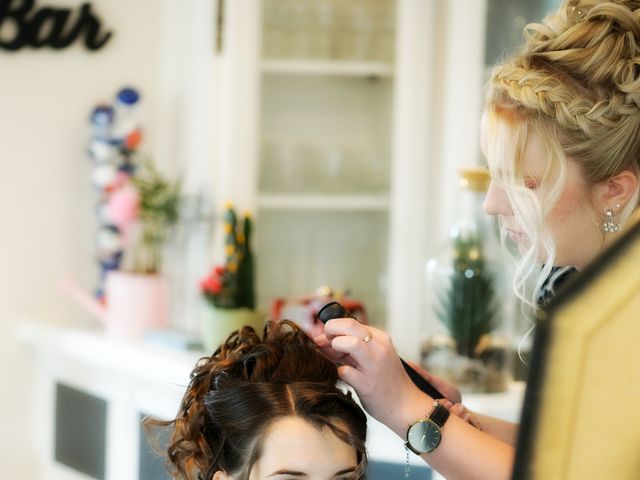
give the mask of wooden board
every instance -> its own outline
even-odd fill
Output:
[[[533,357],[523,411],[513,478],[519,480],[574,480],[597,479],[640,480],[640,223],[637,217],[634,224],[621,239],[567,284],[542,315],[536,331]]]

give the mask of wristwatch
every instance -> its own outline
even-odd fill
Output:
[[[407,431],[405,446],[418,455],[431,452],[437,448],[441,441],[443,427],[450,415],[449,409],[441,405],[435,400],[433,405],[434,409],[427,417],[412,424]]]

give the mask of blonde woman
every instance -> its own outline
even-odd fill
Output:
[[[486,213],[499,217],[505,241],[517,243],[521,256],[514,281],[515,291],[534,308],[553,291],[553,282],[575,269],[581,270],[625,230],[625,223],[638,208],[640,160],[640,0],[590,1],[568,0],[541,24],[529,25],[525,31],[526,41],[518,54],[494,68],[489,84],[482,133],[482,145],[493,178],[484,205]],[[449,479],[510,479],[518,426],[480,415],[471,422],[460,406],[439,405],[413,385],[404,372],[388,334],[344,318],[329,321],[317,342],[331,358],[340,359],[339,376],[354,387],[367,410],[403,438],[431,466]],[[455,404],[461,399],[457,389],[427,374],[428,379]],[[538,288],[528,292],[524,289],[533,278]],[[435,425],[426,423],[424,417],[435,413]]]

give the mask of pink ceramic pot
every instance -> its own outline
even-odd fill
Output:
[[[112,271],[107,275],[105,286],[107,304],[102,316],[108,336],[132,339],[140,338],[145,331],[153,329],[164,329],[168,327],[169,319],[169,281],[161,275],[148,275],[117,271]]]

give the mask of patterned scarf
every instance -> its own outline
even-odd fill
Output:
[[[543,307],[554,297],[558,290],[566,281],[569,278],[578,270],[573,267],[553,267],[551,273],[546,279],[537,293],[536,300],[538,306]]]

